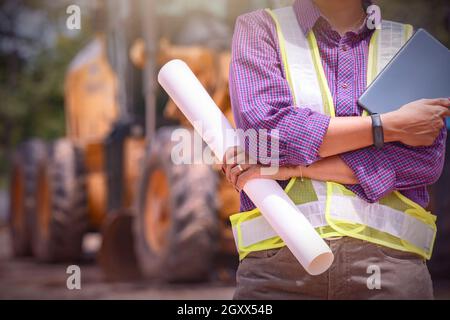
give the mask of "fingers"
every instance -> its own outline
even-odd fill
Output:
[[[429,104],[436,105],[444,107],[450,107],[450,98],[439,98],[435,99],[428,99],[425,101]]]
[[[238,147],[235,147],[228,149],[224,156],[223,160],[223,164],[226,165],[232,165],[240,163],[248,163],[247,158],[245,151]]]
[[[430,108],[434,108],[434,112],[440,117],[442,118],[449,117],[450,115],[450,104],[449,102],[449,106],[446,106],[442,105],[442,101],[441,100],[441,104],[436,104],[437,100],[435,103],[428,106]]]
[[[235,181],[234,186],[237,191],[242,191],[247,182],[253,179],[262,178],[268,178],[272,179],[277,180],[277,178],[282,177],[282,175],[274,175],[266,176],[268,175],[263,175],[262,170],[263,166],[259,165],[250,165],[246,170],[237,175],[237,179]]]
[[[237,147],[233,147],[229,149],[228,149],[223,156],[223,160],[222,158],[223,165],[231,164],[232,160],[236,157],[237,151]]]
[[[227,150],[224,156],[223,161],[222,169],[225,174],[228,181],[230,181],[231,177],[231,169],[237,165],[236,161],[236,157],[238,153],[239,152],[237,147],[234,147]]]
[[[260,167],[255,165],[255,166],[250,167],[247,171],[242,172],[237,178],[235,185],[234,183],[235,188],[239,191],[242,191],[245,185],[248,181],[252,179],[257,178],[260,176]]]
[[[226,166],[226,172],[225,170],[226,175],[226,179],[230,182],[232,181],[232,176],[231,172],[233,168],[237,166],[237,164],[235,163],[231,164]]]
[[[450,115],[450,98],[439,98],[435,99],[425,99],[425,103],[437,109],[436,110],[436,111],[441,118],[449,117]]]
[[[276,180],[280,179],[284,180],[291,177],[289,174],[289,168],[285,167],[278,170],[276,174],[272,175],[263,175],[262,168],[264,168],[263,166],[256,164],[242,164],[241,166],[243,170],[241,171],[238,166],[234,167],[231,171],[231,181],[230,181],[238,192],[242,191],[247,182],[250,180],[258,178],[268,178]]]
[[[230,176],[231,176],[229,181],[235,186],[237,182],[238,177],[245,172],[251,167],[249,164],[241,164],[233,167],[230,171]]]
[[[250,168],[256,164],[252,164],[249,158],[243,149],[238,147],[233,147],[228,150],[225,154],[223,160],[222,170],[226,177],[226,179],[236,187],[239,176],[245,172]]]

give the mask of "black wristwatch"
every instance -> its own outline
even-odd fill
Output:
[[[372,114],[371,116],[372,120],[372,124],[373,140],[374,146],[378,149],[382,149],[384,145],[384,135],[383,128],[380,115],[378,114]]]

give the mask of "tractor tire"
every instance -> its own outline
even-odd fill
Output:
[[[163,282],[183,282],[202,281],[208,279],[212,270],[213,260],[218,248],[219,229],[218,225],[216,191],[218,182],[217,175],[210,166],[201,164],[191,165],[175,165],[171,159],[171,150],[175,143],[170,140],[174,128],[162,128],[157,133],[150,152],[147,156],[138,192],[137,203],[137,216],[134,222],[135,241],[137,258],[142,275],[148,279],[157,280]]]
[[[37,209],[32,220],[32,248],[34,256],[41,262],[75,262],[81,259],[82,251],[82,239],[89,226],[89,220],[87,208],[87,199],[85,181],[85,174],[81,150],[77,149],[69,140],[61,139],[56,141],[50,146],[49,155],[44,165],[39,168],[38,179],[36,186]]]
[[[10,231],[12,243],[12,251],[14,256],[19,257],[29,256],[32,254],[31,245],[31,216],[35,213],[36,205],[34,194],[35,187],[37,183],[37,174],[38,168],[46,158],[46,148],[45,143],[37,139],[33,139],[20,145],[14,154],[11,162],[10,189],[10,204],[9,213]]]

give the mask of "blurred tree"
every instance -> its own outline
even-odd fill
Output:
[[[18,142],[30,137],[53,138],[64,134],[63,91],[64,75],[69,62],[86,41],[89,30],[88,26],[82,28],[81,32],[70,32],[65,27],[67,1],[60,1],[57,6],[54,1],[36,0],[0,0],[0,187],[5,183],[4,178],[7,168],[7,157]]]

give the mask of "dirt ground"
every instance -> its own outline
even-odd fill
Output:
[[[30,258],[22,259],[11,259],[9,247],[9,235],[6,228],[0,227],[0,299],[231,299],[234,291],[234,287],[222,285],[218,283],[212,283],[181,285],[165,285],[150,283],[144,281],[121,283],[106,282],[99,267],[93,261],[80,265],[81,273],[81,290],[68,290],[66,284],[68,274],[66,274],[67,265],[50,265],[37,263]]]
[[[114,283],[106,282],[98,266],[93,262],[80,265],[81,271],[81,290],[67,290],[66,282],[68,275],[66,271],[67,265],[57,265],[39,264],[30,259],[12,259],[9,250],[9,235],[5,227],[0,227],[0,299],[231,299],[234,290],[233,286],[227,286],[217,283],[212,283],[181,285],[168,285],[156,284],[143,281],[122,283]],[[437,299],[450,299],[450,281],[435,279],[434,283],[435,289],[435,295]]]

